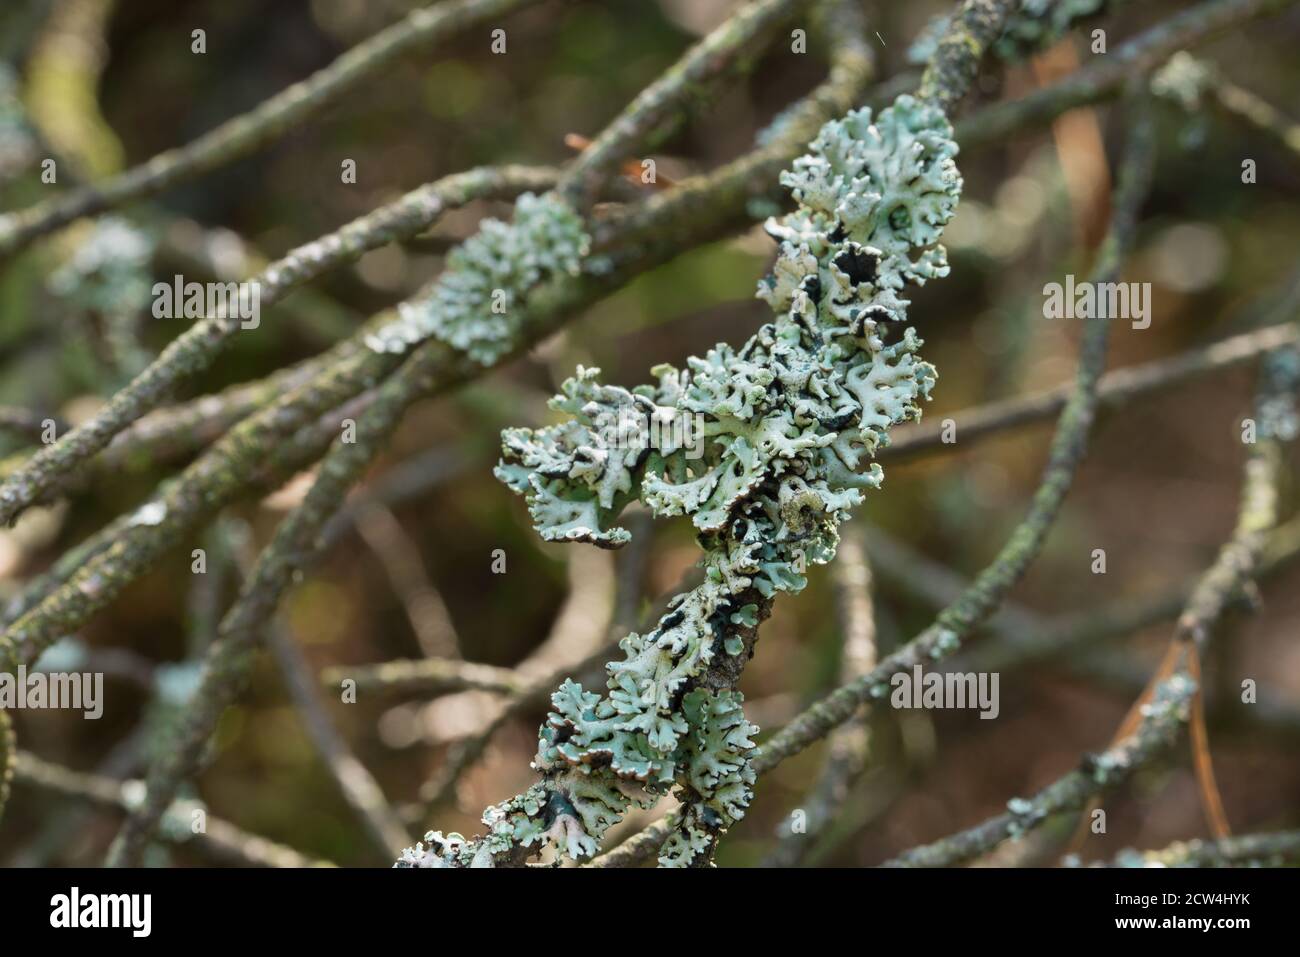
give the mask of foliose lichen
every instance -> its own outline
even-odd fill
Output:
[[[518,198],[511,223],[489,218],[481,223],[477,233],[449,253],[443,273],[426,294],[399,304],[399,318],[375,331],[366,340],[371,350],[400,353],[431,337],[441,339],[487,366],[499,360],[518,339],[516,327],[522,313],[521,305],[532,290],[557,276],[577,274],[590,245],[580,217],[558,196],[549,193],[539,197],[527,192]]]
[[[605,833],[632,805],[649,806],[674,787],[682,805],[677,826],[663,847],[659,863],[676,867],[709,861],[717,838],[744,813],[752,796],[755,727],[743,716],[743,695],[732,689],[776,594],[804,588],[806,566],[833,558],[840,524],[883,475],[871,458],[893,425],[916,417],[936,378],[933,367],[916,356],[922,341],[906,323],[906,288],[948,273],[945,252],[937,243],[962,189],[950,124],[940,110],[904,95],[875,117],[866,108],[829,123],[782,179],[799,204],[794,212],[765,226],[780,246],[775,268],[757,289],[776,316],[738,349],[721,343],[680,369],[663,364],[652,370],[656,383],[629,389],[600,383],[596,369],[580,369],[551,403],[567,420],[541,429],[507,429],[497,476],[525,499],[542,538],[618,547],[630,538],[617,519],[627,504],[638,500],[658,516],[690,516],[703,551],[704,582],[675,598],[652,632],[622,639],[623,660],[609,663],[603,695],[568,680],[554,695],[533,765],[543,778],[522,794],[485,812],[486,835],[474,840],[434,832],[405,852],[398,866],[478,866],[519,862],[549,845],[575,860],[595,854]],[[650,441],[621,441],[628,419],[661,425]],[[704,441],[692,445],[670,422],[701,421]]]

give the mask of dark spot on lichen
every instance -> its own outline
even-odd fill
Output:
[[[866,248],[856,243],[851,243],[833,259],[834,265],[842,271],[855,286],[864,283],[872,283],[876,280],[879,261],[878,257]]]

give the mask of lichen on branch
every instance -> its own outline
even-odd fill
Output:
[[[400,303],[398,319],[379,328],[365,339],[369,347],[381,352],[404,352],[430,337],[440,339],[485,365],[497,363],[517,339],[514,325],[529,292],[552,278],[577,275],[590,243],[580,216],[553,192],[539,197],[527,192],[516,200],[514,221],[507,223],[492,218],[481,222],[478,232],[450,253],[445,271],[425,295]]]
[[[949,271],[939,236],[954,212],[962,184],[954,160],[957,148],[942,110],[903,95],[876,117],[866,108],[829,123],[781,180],[799,204],[795,211],[766,225],[780,248],[774,269],[757,290],[776,316],[738,349],[722,343],[678,369],[664,364],[652,370],[658,382],[630,389],[599,383],[597,369],[580,369],[551,404],[570,418],[545,428],[506,430],[497,476],[524,497],[542,538],[619,547],[631,536],[616,523],[622,510],[637,500],[658,516],[690,516],[703,551],[704,582],[676,598],[651,632],[622,639],[623,661],[610,662],[604,695],[568,681],[554,695],[533,765],[543,777],[523,794],[486,810],[487,834],[474,840],[433,832],[403,855],[398,866],[485,866],[520,863],[550,846],[575,860],[593,855],[607,830],[632,806],[649,806],[674,788],[684,807],[659,859],[672,867],[708,863],[719,836],[744,814],[752,795],[754,735],[734,686],[777,593],[803,589],[807,565],[829,562],[836,552],[839,525],[884,476],[871,459],[894,424],[917,418],[935,380],[935,369],[917,356],[921,341],[907,321],[906,289]],[[645,434],[624,428],[629,421],[662,426]]]

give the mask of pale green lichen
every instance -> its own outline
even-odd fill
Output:
[[[48,285],[51,292],[63,297],[79,308],[109,315],[139,312],[150,302],[152,283],[150,265],[156,244],[152,237],[121,217],[107,216],[95,222],[75,246],[66,261],[49,276]]]
[[[1208,65],[1185,51],[1178,51],[1151,76],[1150,87],[1153,93],[1177,103],[1188,112],[1195,112],[1200,108],[1202,97],[1214,81],[1214,72]]]
[[[157,244],[155,237],[120,217],[107,216],[87,227],[76,239],[64,263],[51,274],[47,282],[49,290],[70,304],[69,322],[76,326],[74,334],[80,337],[94,327],[106,346],[108,357],[119,375],[129,377],[139,373],[152,358],[141,344],[141,321],[148,313],[153,290],[152,263]]]
[[[560,276],[577,274],[590,244],[581,219],[559,196],[523,194],[516,201],[513,222],[485,219],[476,234],[449,253],[445,270],[426,294],[399,304],[399,318],[375,331],[366,340],[371,350],[401,353],[429,338],[438,338],[487,366],[498,361],[519,339],[517,328],[527,296],[546,281]]]
[[[961,186],[950,125],[941,111],[905,95],[875,117],[865,108],[829,124],[782,179],[800,206],[766,228],[781,246],[773,272],[758,288],[776,315],[739,349],[721,343],[680,370],[665,364],[652,370],[658,382],[629,390],[599,383],[595,369],[579,369],[551,406],[571,417],[547,428],[506,430],[498,476],[524,498],[543,538],[618,547],[630,537],[616,522],[624,506],[639,500],[658,516],[689,515],[703,550],[703,584],[675,598],[653,631],[622,639],[623,660],[609,663],[606,693],[597,695],[568,680],[554,695],[534,763],[543,780],[483,816],[489,833],[472,841],[435,832],[404,854],[399,867],[518,863],[549,845],[575,860],[595,854],[606,831],[633,805],[647,806],[675,787],[683,807],[659,861],[677,867],[709,860],[717,837],[744,814],[752,795],[755,728],[744,717],[742,696],[731,688],[777,593],[801,590],[807,563],[827,563],[836,551],[839,523],[883,477],[878,465],[865,466],[894,424],[917,417],[935,379],[934,368],[915,355],[922,342],[905,322],[908,303],[899,293],[948,272],[940,235],[955,209]],[[704,435],[702,448],[675,442],[609,442],[630,411],[645,422],[700,416]]]

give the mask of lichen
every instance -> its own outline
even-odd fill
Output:
[[[1208,66],[1185,51],[1178,51],[1165,64],[1152,74],[1150,86],[1153,93],[1177,103],[1190,114],[1200,109],[1202,97],[1213,81],[1213,72]]]
[[[147,315],[152,293],[152,262],[157,244],[155,237],[120,217],[108,216],[84,227],[75,238],[65,261],[50,275],[47,284],[51,292],[63,298],[72,308],[68,313],[69,334],[80,340],[91,338],[102,339],[109,360],[120,378],[128,378],[143,370],[152,357],[141,344],[140,325],[143,316]]]
[[[375,331],[366,339],[369,348],[382,352],[402,352],[431,337],[443,341],[486,365],[496,363],[518,339],[517,327],[522,318],[524,301],[533,290],[557,276],[577,274],[590,243],[580,217],[562,200],[552,193],[538,197],[527,192],[517,199],[512,223],[487,218],[476,234],[449,253],[443,273],[426,294],[399,304],[399,318]]]
[[[142,310],[149,303],[152,284],[150,266],[156,243],[152,237],[121,217],[105,216],[86,231],[65,262],[50,275],[48,285],[52,292],[65,298],[77,307],[109,315],[132,313]]]
[[[497,476],[524,498],[541,537],[617,548],[630,538],[617,521],[625,506],[638,500],[658,516],[690,516],[703,552],[704,582],[675,598],[652,631],[623,638],[623,660],[609,663],[603,695],[567,680],[554,695],[533,765],[543,778],[524,793],[486,811],[487,834],[473,841],[433,832],[402,856],[399,867],[519,862],[549,845],[575,860],[595,854],[605,833],[632,805],[649,806],[674,787],[683,807],[659,860],[672,867],[707,862],[717,838],[744,814],[752,794],[755,727],[743,716],[743,696],[732,688],[776,593],[802,590],[807,566],[833,558],[841,522],[883,476],[872,454],[888,443],[890,426],[916,417],[935,380],[934,368],[916,356],[922,341],[906,323],[905,289],[948,272],[940,235],[955,210],[961,187],[950,126],[942,111],[904,95],[877,116],[865,108],[829,123],[781,180],[799,204],[794,212],[765,226],[780,246],[775,267],[756,293],[776,314],[739,349],[721,343],[679,369],[664,364],[651,370],[657,382],[630,389],[600,383],[597,369],[579,369],[551,404],[569,418],[541,429],[507,429]],[[669,442],[610,442],[630,409],[651,422],[698,415],[704,424],[702,449]]]

